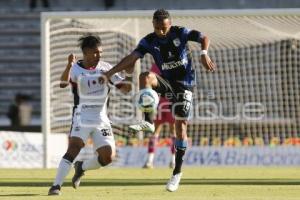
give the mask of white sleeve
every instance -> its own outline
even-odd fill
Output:
[[[124,80],[124,78],[119,75],[121,74],[117,73],[113,75],[112,75],[109,82],[114,85],[116,85]],[[113,65],[108,64],[110,63],[105,63],[105,65],[108,71],[109,70],[114,67],[111,66]]]

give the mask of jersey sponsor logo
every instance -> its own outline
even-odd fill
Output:
[[[97,82],[94,80],[90,81],[89,79],[88,81],[88,86],[90,89],[91,86],[91,82],[94,86]]]
[[[14,152],[16,149],[17,151],[18,145],[17,141],[16,141],[12,139],[8,139],[2,142],[4,143],[2,145],[3,149],[7,152]]]
[[[86,75],[79,76],[78,79],[78,91],[79,95],[81,98],[90,99],[105,99],[108,93],[109,88],[107,85],[99,84],[98,83],[98,78],[100,74],[92,74],[94,75],[88,74],[84,74]]]
[[[177,47],[179,47],[181,43],[179,38],[175,38],[173,41],[174,45]]]
[[[182,66],[186,65],[188,61],[185,59],[181,59],[183,60],[169,62],[167,63],[163,63],[162,66],[162,70],[168,70],[176,68]]]
[[[155,49],[158,51],[160,51],[160,48],[156,46],[154,46],[154,50]]]

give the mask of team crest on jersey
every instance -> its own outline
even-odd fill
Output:
[[[174,44],[177,48],[181,43],[179,38],[175,38],[173,41]]]
[[[168,59],[170,59],[174,57],[174,56],[170,50],[168,53]]]

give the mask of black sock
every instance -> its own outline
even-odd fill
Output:
[[[71,163],[73,163],[74,160],[73,156],[69,155],[71,154],[65,153],[65,156],[64,154],[63,159],[67,160]]]
[[[181,169],[183,161],[183,157],[185,153],[185,149],[179,148],[176,147],[175,165],[175,167],[173,171],[173,175],[175,175],[181,172]]]
[[[150,123],[153,124],[154,114],[153,112],[145,112],[144,114],[145,118],[145,122],[146,121]]]

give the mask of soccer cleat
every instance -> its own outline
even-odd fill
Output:
[[[51,186],[51,187],[48,192],[48,195],[60,195],[61,194],[60,189],[61,191],[61,186],[59,185],[55,185]]]
[[[144,164],[143,168],[146,169],[153,169],[154,167],[153,163],[148,163],[148,162]]]
[[[139,122],[140,123],[134,125],[130,125],[129,128],[130,129],[136,132],[141,131],[145,131],[152,132],[152,134],[155,130],[155,126],[152,124],[146,121],[143,121]]]
[[[176,191],[178,189],[182,174],[183,173],[179,173],[175,175],[172,175],[172,176],[168,182],[166,186],[166,190],[172,192]]]
[[[76,161],[74,165],[75,172],[73,177],[72,180],[72,185],[74,189],[77,189],[78,188],[80,184],[80,180],[81,178],[84,174],[84,170],[82,168],[83,161]]]

